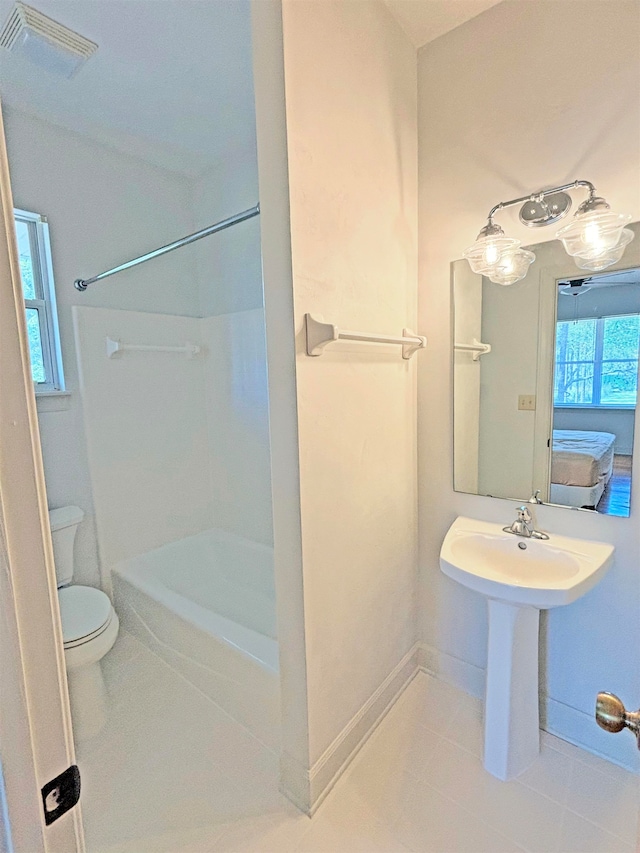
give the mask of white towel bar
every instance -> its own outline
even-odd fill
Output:
[[[321,356],[324,347],[328,344],[338,340],[347,340],[387,344],[398,344],[402,346],[402,357],[409,360],[415,352],[426,347],[426,337],[417,335],[407,328],[403,329],[403,336],[392,336],[380,334],[366,333],[342,329],[333,324],[324,322],[322,317],[306,313],[305,317],[306,337],[306,350],[308,356]]]
[[[471,352],[473,361],[478,361],[482,355],[487,354],[491,352],[491,345],[483,343],[474,338],[471,344],[454,343],[454,349],[460,351]]]
[[[106,340],[106,352],[108,358],[116,357],[124,351],[163,352],[182,353],[186,354],[189,359],[193,359],[201,350],[200,346],[195,345],[188,343],[182,346],[143,345],[129,344],[107,337]]]

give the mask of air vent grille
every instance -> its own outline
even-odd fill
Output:
[[[98,45],[85,37],[62,25],[37,10],[18,0],[12,9],[0,33],[0,46],[11,51],[17,51],[29,39],[44,39],[50,47],[63,51],[71,61],[75,60],[76,68],[90,57],[97,49]]]

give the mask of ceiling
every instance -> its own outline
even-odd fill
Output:
[[[199,174],[235,150],[254,145],[255,130],[252,70],[250,0],[161,0],[93,0],[29,0],[40,11],[99,44],[98,50],[71,80],[43,70],[17,55],[0,48],[0,94],[6,103],[164,167],[190,175]],[[13,0],[0,0],[0,26],[4,24]]]
[[[194,177],[239,151],[254,150],[255,126],[252,71],[250,0],[71,0],[29,0],[40,11],[100,45],[98,50],[71,80],[37,67],[21,56],[0,48],[0,94],[5,103],[167,169]],[[384,0],[417,48],[481,13],[499,0]],[[7,19],[13,0],[0,0],[0,27]]]
[[[502,0],[384,0],[388,7],[414,45],[418,48],[475,17]]]

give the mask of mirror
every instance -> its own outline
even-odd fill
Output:
[[[636,236],[619,263],[598,274],[579,270],[557,240],[527,247],[537,254],[527,277],[511,286],[502,286],[472,272],[464,259],[452,263],[454,351],[454,489],[461,492],[526,501],[536,493],[542,502],[625,517],[629,516],[640,340],[640,223],[631,226]]]

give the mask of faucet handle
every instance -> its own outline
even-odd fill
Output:
[[[516,509],[516,511],[518,520],[522,520],[526,523],[532,522],[532,515],[529,509],[525,503]]]
[[[528,503],[533,504],[540,504],[544,503],[540,500],[539,496],[542,490],[538,489],[531,495],[531,496],[528,501]]]

